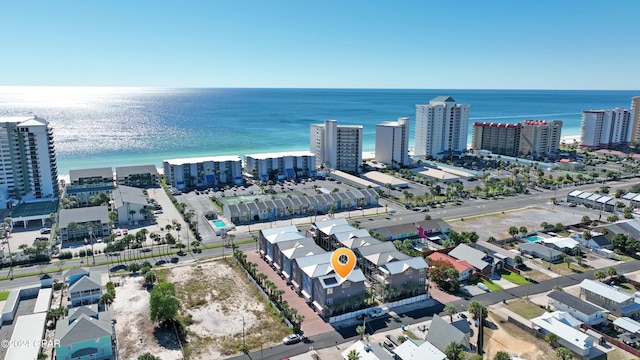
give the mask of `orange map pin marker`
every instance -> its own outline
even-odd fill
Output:
[[[331,264],[335,272],[343,279],[348,277],[355,268],[356,260],[356,255],[351,249],[347,248],[339,248],[333,252],[331,259]]]

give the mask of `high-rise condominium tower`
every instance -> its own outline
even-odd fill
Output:
[[[316,155],[316,166],[356,173],[360,172],[362,161],[363,127],[360,125],[338,125],[336,120],[327,120],[322,124],[311,124],[310,129],[310,151]]]
[[[385,122],[381,123],[376,126],[375,160],[382,163],[394,166],[403,166],[409,164],[408,148],[409,136],[409,126],[410,122],[409,118],[400,118],[395,122]]]
[[[467,104],[457,104],[453,98],[445,96],[438,96],[430,101],[428,105],[416,105],[415,155],[419,157],[424,157],[441,158],[459,154],[466,150],[468,129],[469,111],[470,106]]]
[[[46,120],[33,116],[28,117],[8,117],[0,118],[0,147],[1,151],[0,164],[0,207],[7,207],[9,199],[20,201],[27,201],[58,196],[58,179],[55,150],[52,131]]]
[[[609,110],[587,110],[583,111],[581,134],[581,147],[585,149],[610,149],[619,146],[628,146],[632,139],[632,135],[634,114],[634,110],[630,110],[621,108],[616,108]]]

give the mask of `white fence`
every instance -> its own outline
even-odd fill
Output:
[[[408,298],[385,304],[380,305],[375,307],[386,307],[392,309],[395,307],[411,304],[416,302],[423,301],[429,299],[428,294],[423,294],[414,297]],[[329,318],[327,322],[332,323],[351,319],[356,318],[361,315],[367,313],[371,308],[361,309],[356,311],[335,316]]]

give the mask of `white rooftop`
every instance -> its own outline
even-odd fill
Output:
[[[14,328],[11,337],[11,344],[29,344],[29,346],[9,346],[5,355],[5,360],[16,360],[37,359],[41,343],[44,333],[44,329],[47,313],[43,312],[35,314],[19,316],[14,324]]]
[[[290,156],[294,157],[311,156],[315,156],[315,154],[309,151],[291,151],[287,152],[279,152],[267,153],[249,154],[245,154],[245,158],[250,157],[254,159],[262,159],[277,158]]]
[[[447,359],[446,355],[432,344],[427,341],[419,345],[415,343],[411,338],[407,338],[407,340],[396,348],[394,352],[400,359],[405,360],[443,360]]]
[[[400,179],[390,175],[376,171],[371,171],[363,174],[364,177],[377,182],[385,184],[390,184],[393,186],[407,186],[407,180]]]
[[[587,349],[593,347],[593,338],[581,331],[567,324],[575,324],[580,322],[565,312],[556,311],[551,313],[545,313],[539,317],[530,320],[532,324],[544,329],[548,332],[556,334],[562,339],[580,349]]]
[[[551,238],[543,238],[542,241],[543,242],[547,244],[552,244],[559,248],[567,248],[572,249],[579,245],[579,242],[571,238],[565,237],[553,237]]]
[[[235,162],[242,161],[238,155],[228,155],[226,156],[219,156],[201,157],[187,158],[175,159],[163,160],[163,162],[167,162],[171,165],[177,165],[194,164],[208,162],[225,162],[230,161]]]
[[[627,331],[627,332],[634,333],[640,333],[640,323],[628,317],[620,317],[613,321],[614,325]]]

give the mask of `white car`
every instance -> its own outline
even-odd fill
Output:
[[[289,335],[283,339],[283,343],[286,345],[298,343],[298,342],[302,341],[302,336],[298,334],[293,334]]]

